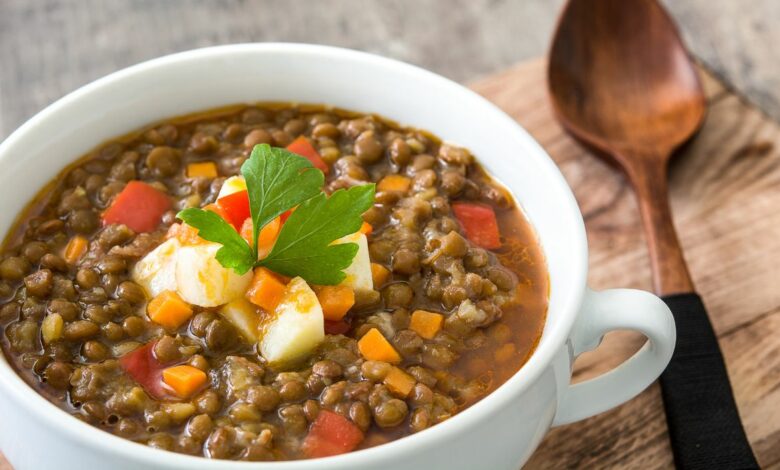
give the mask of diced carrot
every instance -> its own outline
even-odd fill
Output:
[[[416,380],[410,375],[406,373],[397,367],[392,367],[384,379],[384,383],[392,393],[400,397],[407,397],[416,383]]]
[[[390,277],[390,273],[389,269],[382,265],[377,263],[371,263],[371,268],[373,284],[374,288],[378,288],[385,284]]]
[[[192,316],[193,311],[189,304],[182,300],[178,294],[172,291],[164,291],[150,301],[147,306],[147,312],[150,319],[155,322],[170,330],[175,330],[185,322]]]
[[[346,418],[334,412],[324,409],[319,412],[302,444],[302,449],[305,455],[311,458],[325,457],[342,454],[352,451],[361,443],[364,438],[362,431],[352,422]]]
[[[359,232],[367,236],[371,234],[373,230],[373,227],[368,223],[364,221],[361,226],[359,230]]]
[[[377,191],[382,191],[407,192],[411,184],[410,178],[402,175],[394,174],[386,176],[379,181],[377,185]]]
[[[258,239],[258,258],[261,259],[265,257],[272,249],[281,228],[281,221],[280,217],[277,217],[264,226],[261,230]],[[253,223],[251,218],[247,218],[241,226],[240,235],[251,246],[253,243],[252,239],[253,235]]]
[[[336,285],[334,286],[323,286],[317,290],[317,296],[322,308],[325,320],[341,320],[344,316],[355,303],[355,295],[353,289],[345,285]]]
[[[88,246],[88,241],[84,236],[77,235],[71,238],[66,246],[64,253],[64,258],[67,263],[73,265],[82,257],[87,250]]]
[[[295,153],[309,160],[315,168],[320,169],[323,173],[327,174],[329,170],[328,166],[324,161],[306,136],[300,136],[291,143],[285,148],[289,151]]]
[[[203,243],[206,241],[198,236],[198,229],[195,228],[185,223],[175,223],[170,226],[166,234],[166,239],[175,238],[184,245],[193,245]]]
[[[281,219],[277,217],[264,226],[261,230],[258,239],[258,258],[264,258],[271,251],[280,231],[281,225]]]
[[[254,304],[262,308],[268,312],[273,312],[283,297],[286,286],[274,272],[262,267],[255,269],[252,281],[246,295],[247,299]]]
[[[423,310],[415,310],[411,316],[409,327],[411,329],[417,333],[422,337],[426,339],[432,339],[441,330],[444,318],[443,315]]]
[[[190,178],[202,177],[209,178],[215,178],[218,176],[218,172],[217,167],[215,163],[210,161],[204,162],[195,162],[187,164],[187,176]]]
[[[172,202],[166,194],[151,185],[138,181],[130,181],[125,187],[114,199],[110,206],[103,215],[103,224],[124,224],[136,232],[150,232],[156,229],[160,222],[163,214],[171,208]]]
[[[223,207],[215,203],[211,203],[203,207],[204,210],[212,211],[224,219],[229,223],[228,216]]]
[[[501,247],[500,235],[497,221],[495,213],[492,207],[483,204],[458,202],[452,204],[452,209],[457,219],[462,227],[468,239],[477,246],[488,249],[496,249]]]
[[[401,357],[395,349],[385,338],[377,328],[371,328],[358,342],[358,348],[365,359],[369,360],[382,361],[392,363],[401,363]]]
[[[170,367],[163,370],[162,375],[164,383],[170,387],[180,398],[187,398],[191,396],[206,384],[208,378],[205,372],[195,367],[188,365],[177,365],[179,366]]]

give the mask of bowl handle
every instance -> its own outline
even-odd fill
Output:
[[[560,397],[557,411],[553,425],[561,425],[584,419],[615,407],[636,396],[658,378],[671,359],[676,339],[676,330],[671,311],[662,300],[647,292],[630,289],[614,289],[598,292],[588,290],[580,313],[571,334],[572,354],[574,358],[585,352],[596,348],[606,332],[617,330],[635,330],[645,335],[649,339],[638,352],[614,369],[597,377],[568,387]]]

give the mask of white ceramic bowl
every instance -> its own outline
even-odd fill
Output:
[[[0,144],[0,187],[6,188],[0,203],[0,232],[5,234],[16,216],[39,190],[69,163],[102,142],[164,118],[235,103],[278,101],[328,104],[352,110],[377,113],[404,124],[426,129],[446,140],[468,147],[492,174],[509,187],[538,232],[548,264],[551,282],[549,311],[544,332],[536,352],[519,372],[486,398],[451,419],[422,432],[381,446],[327,459],[274,463],[218,462],[156,450],[103,432],[69,416],[28,387],[0,357],[0,448],[17,470],[105,468],[120,469],[317,469],[482,468],[515,470],[528,458],[551,425],[574,421],[599,413],[632,398],[657,378],[671,357],[676,331],[669,311],[660,299],[641,291],[615,290],[596,293],[586,289],[587,249],[583,221],[570,189],[545,151],[508,116],[476,94],[440,76],[400,62],[350,50],[298,44],[247,44],[201,49],[160,58],[119,71],[75,91],[40,112]],[[569,385],[572,362],[581,353],[596,346],[605,331],[628,328],[644,333],[650,340],[637,355],[610,373],[576,386]]]

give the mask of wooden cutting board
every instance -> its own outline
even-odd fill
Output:
[[[709,115],[698,137],[682,151],[671,169],[671,198],[678,230],[694,280],[704,299],[721,342],[746,431],[763,468],[780,468],[780,126],[701,70],[710,104]],[[617,287],[651,288],[650,268],[635,200],[624,178],[591,155],[564,133],[552,116],[545,90],[545,62],[536,59],[473,83],[472,88],[497,104],[527,129],[553,157],[573,189],[585,218],[590,247],[590,285],[597,289]],[[616,409],[585,421],[552,430],[526,467],[530,469],[585,468],[668,468],[673,465],[659,389],[656,384],[635,399]],[[594,376],[617,365],[642,345],[643,338],[631,333],[610,333],[597,351],[583,355],[576,364],[575,381]],[[0,457],[0,470],[10,470],[10,466]]]

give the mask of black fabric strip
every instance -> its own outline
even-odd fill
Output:
[[[677,331],[677,344],[671,362],[661,377],[662,392],[676,468],[684,470],[751,469],[759,468],[742,426],[719,345],[703,303],[696,293],[669,296],[664,299],[674,315]]]

